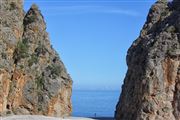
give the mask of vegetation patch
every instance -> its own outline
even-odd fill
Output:
[[[30,68],[33,64],[37,64],[38,62],[38,57],[37,56],[33,54],[29,60],[28,61],[28,65]]]
[[[41,55],[45,55],[47,51],[46,47],[42,44],[38,44],[40,45],[37,47],[35,51],[37,54],[38,55],[43,54]]]
[[[37,77],[35,83],[36,81],[36,85],[38,90],[42,90],[44,87],[44,79],[42,75]]]
[[[59,77],[62,70],[61,66],[57,65],[50,65],[46,68],[51,71],[51,76],[52,74],[53,78],[56,78],[58,75]]]
[[[33,15],[26,17],[24,23],[26,25],[30,24],[34,22],[36,22],[34,21],[38,18],[34,15]]]
[[[11,2],[10,5],[10,10],[15,10],[16,8],[16,4],[13,2]]]
[[[4,59],[7,59],[7,57],[6,53],[1,53],[1,57]]]
[[[41,75],[37,77],[35,81],[37,92],[38,103],[39,103],[41,104],[37,104],[37,111],[42,111],[43,109],[41,102],[43,101],[43,96],[44,82],[44,77]]]
[[[25,58],[29,56],[28,53],[28,45],[25,43],[21,41],[20,40],[17,44],[17,46],[14,53],[14,57],[16,64],[17,62],[18,61],[23,58]]]
[[[4,67],[1,63],[0,65],[0,69],[4,68]]]
[[[19,65],[20,69],[24,69],[24,65],[20,65],[20,67]]]

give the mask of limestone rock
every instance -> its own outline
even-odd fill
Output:
[[[158,0],[151,8],[148,15],[147,20],[140,34],[139,38],[137,38],[129,49],[127,55],[127,60],[128,70],[122,88],[122,92],[118,103],[116,109],[115,116],[116,120],[180,120],[180,21],[179,0],[175,0],[171,3]]]
[[[0,5],[1,10],[0,13],[0,21],[1,25],[0,30],[0,89],[0,115],[17,114],[26,115],[30,114],[34,115],[59,116],[68,116],[72,113],[71,97],[72,85],[72,81],[63,63],[60,59],[56,51],[52,47],[48,35],[46,31],[46,24],[42,15],[39,9],[35,4],[31,6],[30,10],[25,14],[23,10],[23,0],[2,0],[2,2]]]

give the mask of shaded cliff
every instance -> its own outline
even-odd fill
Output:
[[[32,5],[29,11],[26,14],[23,10],[23,0],[2,0],[0,6],[0,46],[0,115],[15,114],[31,114],[35,115],[38,114],[50,116],[67,116],[71,114],[72,110],[71,101],[72,81],[57,53],[52,47],[46,31],[46,25],[43,17],[40,11],[36,5]]]
[[[164,0],[159,0],[152,6],[149,12],[146,23],[144,25],[139,37],[134,41],[132,45],[129,49],[127,55],[127,60],[128,70],[122,88],[122,92],[118,103],[116,107],[115,118],[118,120],[180,120],[180,0],[175,0],[172,2],[168,2]]]

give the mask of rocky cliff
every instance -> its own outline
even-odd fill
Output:
[[[26,114],[54,116],[66,116],[70,115],[72,110],[71,101],[72,81],[57,53],[52,47],[49,40],[48,35],[46,31],[46,25],[43,17],[40,11],[36,5],[33,5],[26,14],[23,10],[23,0],[1,0],[0,3],[0,68],[0,115],[15,114]]]
[[[128,70],[122,88],[122,92],[118,103],[116,108],[115,117],[118,120],[180,120],[180,0],[175,0],[172,2],[168,2],[164,0],[159,0],[152,6],[150,10],[148,15],[147,20],[140,34],[139,38],[133,42],[132,46],[129,49],[127,55],[127,60]]]

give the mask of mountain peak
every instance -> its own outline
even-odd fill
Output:
[[[35,4],[34,3],[28,11],[24,19],[24,24],[27,25],[33,23],[37,23],[41,26],[46,26],[43,15],[42,16],[40,9],[39,11],[39,7]]]
[[[55,50],[51,46],[47,31],[46,30],[46,25],[42,14],[37,5],[33,4],[24,17],[24,14],[22,4],[17,4],[22,2],[22,0],[2,0],[2,4],[0,4],[0,8],[2,8],[0,12],[1,13],[0,18],[3,22],[0,22],[1,29],[0,36],[1,43],[0,48],[0,116],[5,115],[26,115],[30,114],[32,115],[61,116],[69,116],[72,111],[71,101],[72,81],[63,63]]]
[[[38,12],[39,8],[37,5],[37,4],[32,4],[30,9],[35,10],[37,10]]]

